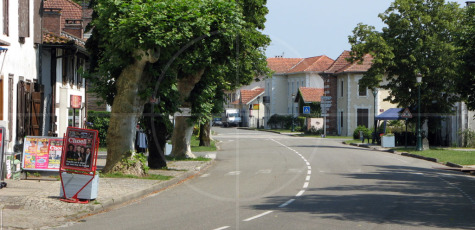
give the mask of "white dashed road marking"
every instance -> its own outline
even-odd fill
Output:
[[[244,220],[243,221],[247,222],[261,217],[271,213],[274,211],[267,211],[265,212],[260,214],[249,218]]]

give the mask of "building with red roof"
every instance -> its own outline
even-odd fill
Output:
[[[294,102],[295,97],[300,87],[309,88],[313,88],[324,89],[324,83],[321,75],[333,64],[334,60],[324,55],[306,58],[284,58],[282,57],[268,58],[268,66],[273,72],[272,78],[267,78],[265,81],[265,85],[266,91],[264,96],[267,98],[265,103],[266,111],[265,118],[267,119],[274,114],[285,115],[297,115],[299,112],[298,104]]]
[[[374,91],[370,89],[361,87],[359,83],[365,73],[371,68],[373,57],[368,54],[364,55],[362,61],[350,62],[351,55],[350,51],[343,51],[342,53],[328,69],[323,74],[325,81],[325,95],[331,97],[331,103],[327,113],[327,130],[329,134],[333,134],[345,136],[351,136],[356,127],[361,125],[370,128],[374,127],[374,120],[375,116],[390,108],[396,106],[388,102],[382,100],[390,94],[387,90],[378,89]],[[382,84],[386,84],[384,80]]]

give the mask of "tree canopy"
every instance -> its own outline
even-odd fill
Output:
[[[458,71],[463,63],[460,57],[463,49],[456,41],[457,35],[460,31],[460,21],[462,17],[462,10],[457,3],[447,3],[443,0],[395,0],[387,10],[379,16],[386,26],[379,32],[372,26],[360,24],[354,29],[353,34],[349,38],[352,48],[353,61],[360,60],[363,55],[368,53],[373,56],[373,65],[360,81],[369,88],[381,87],[390,90],[390,96],[385,99],[402,107],[410,107],[417,104],[416,75],[421,74],[423,78],[421,86],[422,96],[422,103],[421,108],[423,113],[445,113],[450,112],[454,103],[460,100],[460,95],[457,86],[459,75]],[[380,86],[383,76],[387,76],[389,84]]]

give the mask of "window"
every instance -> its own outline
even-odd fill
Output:
[[[342,110],[340,113],[340,127],[343,128],[344,121],[343,112]]]
[[[9,35],[9,0],[3,0],[3,34],[7,36]]]
[[[367,88],[362,86],[358,81],[358,90],[359,96],[367,96]]]
[[[368,127],[369,112],[368,109],[357,109],[357,126],[365,126],[367,129]]]
[[[80,109],[75,109],[69,108],[68,115],[68,126],[76,127],[80,127],[80,114],[79,116]]]
[[[341,81],[340,88],[340,97],[343,97],[344,95],[344,81]]]

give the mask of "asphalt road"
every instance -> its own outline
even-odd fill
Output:
[[[78,223],[71,223],[64,227],[68,229],[201,229],[205,230],[228,229],[444,229],[475,229],[475,177],[453,172],[434,169],[438,164],[378,151],[374,151],[343,145],[336,139],[303,138],[230,128],[213,128],[219,133],[214,138],[220,141],[220,149],[214,166],[202,175],[181,185],[115,210],[85,218]]]

